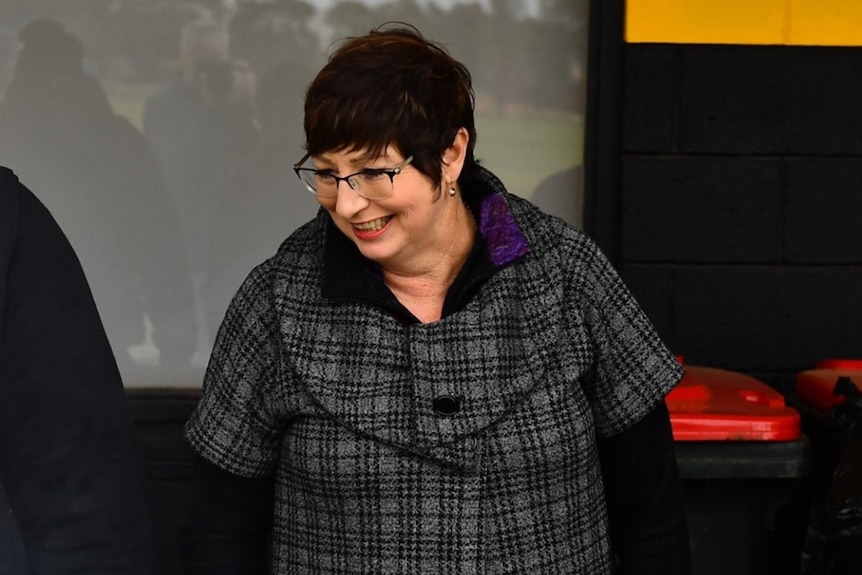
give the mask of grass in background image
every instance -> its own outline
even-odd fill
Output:
[[[510,192],[528,199],[539,183],[552,174],[582,163],[583,156],[584,130],[582,117],[574,115],[561,115],[553,117],[505,117],[497,115],[476,114],[477,132],[476,155],[483,165],[497,175]]]
[[[137,83],[112,83],[106,87],[111,104],[115,113],[126,118],[142,132],[142,127],[144,104],[149,97],[164,88],[155,84]]]

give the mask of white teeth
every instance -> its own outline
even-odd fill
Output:
[[[354,224],[354,228],[361,231],[377,231],[383,228],[390,219],[392,217],[383,217],[371,221],[359,224]]]

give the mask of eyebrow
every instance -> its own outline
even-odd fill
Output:
[[[372,157],[368,154],[364,154],[348,160],[348,164],[352,166],[356,166],[380,160],[389,163],[398,163],[387,155],[389,154],[381,154],[375,157]],[[325,156],[318,156],[317,159],[322,163],[327,165],[329,169],[334,166],[334,162],[329,158]],[[371,169],[377,169],[376,167]]]
[[[364,154],[357,157],[349,161],[350,165],[356,165],[369,163],[376,162],[380,161],[388,163],[398,163],[394,160],[386,153],[380,153],[379,155],[373,156],[369,154]]]

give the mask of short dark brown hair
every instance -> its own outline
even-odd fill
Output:
[[[475,163],[473,153],[476,137],[474,114],[474,95],[470,73],[464,65],[453,58],[443,46],[425,38],[412,26],[401,23],[387,23],[362,36],[349,38],[335,51],[310,85],[306,93],[304,126],[306,135],[306,151],[312,155],[341,150],[366,150],[372,155],[380,154],[387,146],[394,145],[403,156],[413,155],[412,165],[439,186],[441,179],[442,153],[451,146],[458,130],[463,127],[470,134],[463,175],[471,171]]]

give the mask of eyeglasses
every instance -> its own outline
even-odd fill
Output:
[[[333,197],[337,195],[339,182],[344,181],[360,196],[370,200],[381,200],[391,196],[394,188],[394,177],[402,172],[413,160],[412,154],[393,169],[379,169],[367,168],[343,177],[335,175],[329,171],[311,168],[301,167],[311,155],[307,154],[293,167],[297,175],[312,194],[321,197]]]

